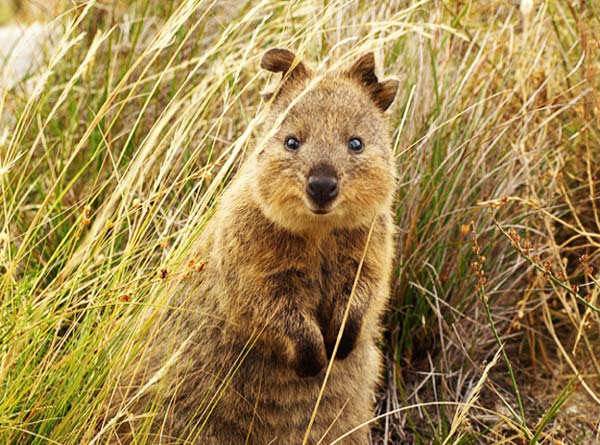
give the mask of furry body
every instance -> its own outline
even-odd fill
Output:
[[[155,423],[164,443],[185,439],[199,445],[249,444],[256,445],[302,443],[348,304],[348,316],[332,370],[308,443],[329,443],[373,416],[373,398],[381,370],[381,357],[376,344],[380,337],[380,317],[387,301],[393,253],[393,227],[391,204],[394,187],[394,168],[384,111],[394,97],[398,84],[379,83],[374,75],[372,54],[362,58],[349,71],[318,78],[302,63],[294,65],[295,57],[287,50],[272,50],[262,59],[265,69],[287,73],[273,100],[262,146],[252,155],[223,196],[217,211],[204,231],[198,254],[207,263],[201,275],[184,283],[173,304],[179,309],[165,316],[156,342],[145,358],[151,372],[159,368],[169,353],[188,339],[176,366],[164,379],[167,383],[160,386],[162,404],[155,408]],[[340,183],[340,193],[327,208],[319,209],[306,196],[304,183],[316,166],[326,166]],[[368,444],[368,426],[342,439],[342,444]],[[357,134],[365,144],[364,154],[349,153],[345,141]],[[281,142],[292,132],[302,144],[300,150],[286,151]],[[121,438],[136,425],[127,422],[119,427]],[[363,255],[364,259],[353,297],[349,301]]]

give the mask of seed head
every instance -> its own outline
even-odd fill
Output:
[[[168,278],[168,271],[166,267],[164,267],[160,269],[158,273],[159,277],[162,280],[166,280],[164,279]]]

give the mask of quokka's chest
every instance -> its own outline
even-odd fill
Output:
[[[346,245],[341,245],[336,239],[332,239],[311,254],[310,262],[306,270],[307,282],[312,290],[319,295],[318,301],[325,302],[329,299],[338,297],[350,291],[358,270],[360,258],[356,258],[355,252]]]

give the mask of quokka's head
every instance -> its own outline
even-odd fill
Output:
[[[376,215],[390,206],[395,182],[395,170],[387,119],[384,113],[395,99],[399,82],[394,80],[379,81],[374,72],[375,66],[373,53],[364,54],[351,66],[343,70],[318,75],[288,50],[275,48],[265,52],[261,62],[261,68],[284,75],[275,92],[265,95],[270,103],[261,145],[254,158],[257,166],[253,171],[256,180],[255,189],[264,212],[276,223],[292,231],[302,231],[321,228],[350,228],[370,223]]]

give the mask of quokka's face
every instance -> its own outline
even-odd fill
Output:
[[[397,89],[397,81],[378,82],[373,72],[373,57],[369,54],[360,59],[349,71],[321,77],[314,76],[302,65],[298,65],[287,80],[283,82],[271,106],[265,130],[266,136],[257,155],[257,191],[265,212],[276,222],[291,230],[303,230],[320,227],[353,227],[369,223],[375,216],[390,205],[394,187],[394,162],[386,116],[382,113],[392,102]],[[290,58],[294,60],[293,53],[286,52]]]

